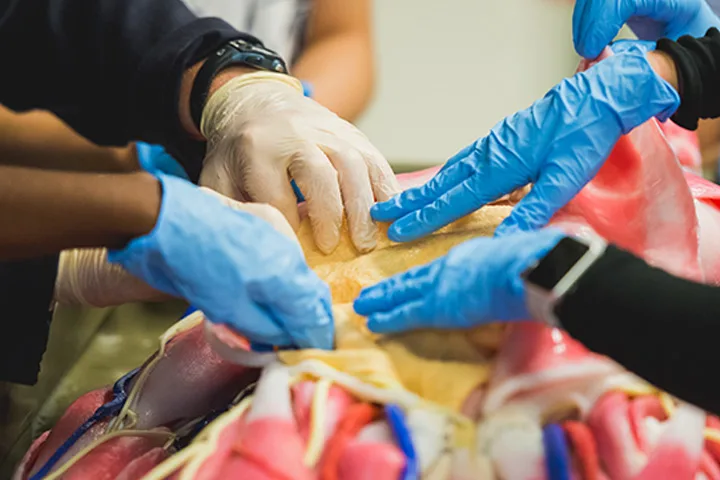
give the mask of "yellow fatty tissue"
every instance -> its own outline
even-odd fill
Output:
[[[352,309],[352,302],[362,288],[415,266],[427,263],[445,254],[453,247],[474,237],[491,236],[495,228],[509,214],[511,206],[488,206],[460,220],[421,240],[402,244],[393,243],[387,237],[387,225],[381,225],[378,234],[378,247],[370,253],[360,254],[355,250],[344,226],[340,245],[331,255],[324,255],[315,246],[307,219],[301,226],[298,236],[310,266],[331,288],[336,326],[336,350],[328,352],[313,350],[284,352],[280,355],[284,362],[294,364],[310,359],[320,360],[334,368],[376,385],[389,385],[400,381],[405,388],[429,401],[459,412],[469,394],[487,382],[491,366],[490,356],[499,344],[504,330],[499,323],[470,330],[440,331],[423,330],[390,336],[373,335],[365,326],[365,319],[355,314]]]

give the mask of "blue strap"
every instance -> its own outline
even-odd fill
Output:
[[[545,461],[548,480],[570,480],[570,456],[564,432],[558,424],[548,424],[543,430],[543,439],[545,455]]]
[[[395,437],[398,444],[406,459],[406,463],[401,476],[401,480],[416,480],[420,478],[420,473],[419,464],[412,440],[412,437],[406,422],[404,413],[398,405],[390,404],[385,406],[385,412],[388,423]]]
[[[137,368],[122,377],[113,385],[113,399],[97,408],[93,415],[89,418],[77,429],[73,433],[53,454],[46,462],[41,469],[32,476],[29,480],[39,480],[48,475],[53,467],[84,434],[98,422],[110,416],[118,414],[126,402],[128,395],[127,388],[130,382],[138,372],[140,368]]]

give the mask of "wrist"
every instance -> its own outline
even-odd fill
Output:
[[[186,132],[193,138],[199,140],[203,140],[204,138],[192,119],[190,105],[191,94],[194,83],[198,73],[205,61],[204,60],[197,63],[185,71],[183,75],[180,93],[180,100],[179,111],[181,124]],[[208,97],[233,78],[255,71],[254,69],[247,67],[231,66],[221,71],[214,77],[210,87]]]
[[[184,75],[180,98],[181,103],[180,107],[183,127],[193,136],[202,138],[202,132],[200,127],[206,102],[211,95],[232,79],[254,71],[274,72],[284,74],[288,73],[287,66],[283,59],[274,52],[266,48],[256,39],[238,39],[230,41],[197,64],[191,67]]]
[[[678,73],[676,65],[671,56],[664,52],[655,50],[656,51],[651,51],[646,54],[647,59],[656,74],[671,85],[676,91],[679,91]]]
[[[543,321],[550,326],[557,327],[559,323],[554,310],[574,288],[590,267],[605,254],[607,243],[600,237],[584,238],[568,236],[558,231],[558,235],[542,249],[535,261],[520,275],[525,287],[525,305],[532,318]]]
[[[123,176],[126,177],[118,181],[117,188],[123,198],[110,200],[120,202],[128,208],[123,209],[124,214],[118,216],[116,226],[117,234],[123,245],[132,239],[149,234],[155,226],[159,215],[162,199],[162,190],[159,179],[145,172],[137,172]]]

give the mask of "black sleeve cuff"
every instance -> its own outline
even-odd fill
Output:
[[[704,38],[696,38],[689,36],[682,36],[676,41],[664,38],[657,41],[657,50],[664,52],[671,56],[675,63],[678,74],[679,93],[681,98],[681,104],[672,118],[675,123],[689,130],[697,129],[699,119],[716,118],[720,115],[720,32],[715,28],[710,28]]]
[[[254,42],[259,42],[254,37],[240,33],[225,22],[216,18],[203,18],[195,21],[175,31],[164,41],[147,53],[140,65],[135,82],[135,94],[130,116],[136,123],[136,137],[165,146],[169,153],[181,163],[192,180],[196,181],[199,177],[205,150],[205,142],[193,140],[183,128],[180,122],[178,109],[181,80],[184,71],[213,52],[232,39],[242,38]]]
[[[641,259],[627,252],[610,246],[605,254],[581,278],[574,291],[564,298],[556,310],[559,321],[568,333],[594,351],[606,355],[658,387],[676,396],[713,412],[720,413],[720,383],[705,377],[707,369],[716,363],[717,342],[720,337],[720,288],[688,281],[651,266]]]
[[[32,385],[37,381],[41,360],[46,348],[52,315],[51,306],[58,266],[59,254],[35,259],[10,262],[0,262],[0,311],[3,317],[2,335],[0,333],[0,381],[11,382]]]

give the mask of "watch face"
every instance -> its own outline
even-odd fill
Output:
[[[569,237],[565,237],[539,262],[537,266],[526,271],[522,276],[526,281],[538,286],[548,291],[552,290],[555,286],[567,273],[589,250],[589,246]]]

